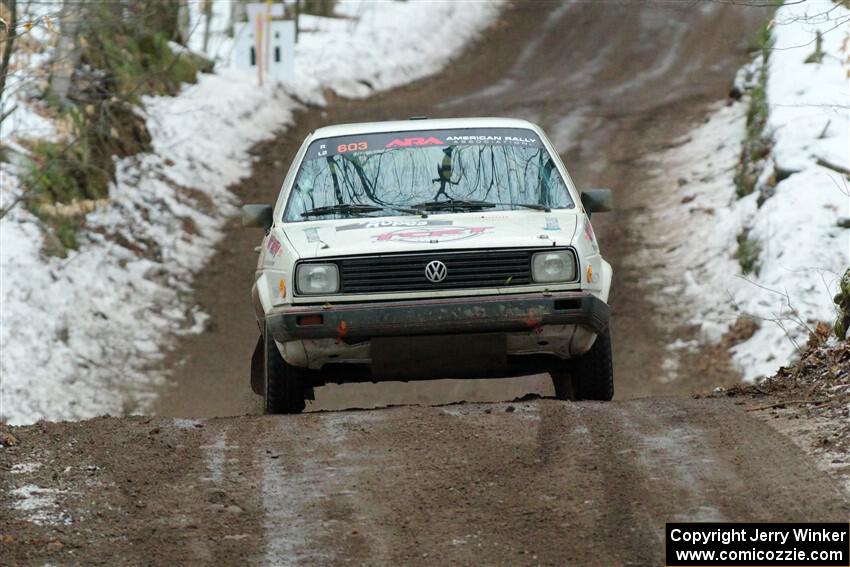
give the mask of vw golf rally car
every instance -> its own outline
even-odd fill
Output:
[[[590,221],[591,213],[610,210],[611,191],[603,189],[578,192],[553,146],[539,127],[523,120],[491,118],[404,121],[342,125],[320,128],[305,140],[286,177],[275,205],[244,205],[243,225],[265,229],[252,294],[260,335],[252,360],[251,385],[264,398],[267,413],[300,413],[316,387],[333,382],[517,376],[549,371],[558,398],[609,400],[614,396],[608,298],[612,277],[612,267],[603,260]]]

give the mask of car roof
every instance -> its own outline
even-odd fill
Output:
[[[530,129],[542,135],[541,129],[537,125],[525,120],[509,118],[492,117],[478,118],[418,119],[420,118],[405,120],[332,125],[316,129],[310,138],[314,139],[361,134],[387,132],[416,131],[444,129],[483,128],[513,128]]]

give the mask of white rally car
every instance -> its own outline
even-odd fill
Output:
[[[260,336],[252,361],[251,385],[264,399],[267,413],[302,412],[315,387],[334,382],[516,376],[550,372],[558,398],[608,400],[614,396],[608,298],[612,277],[612,267],[602,258],[590,221],[590,213],[610,210],[611,192],[605,188],[578,193],[552,144],[537,125],[517,119],[471,118],[351,124],[320,128],[305,140],[286,176],[276,205],[244,205],[243,225],[265,229],[252,292]]]

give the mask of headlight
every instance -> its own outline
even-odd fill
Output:
[[[561,251],[543,252],[535,253],[532,257],[532,276],[534,281],[539,283],[558,282],[568,282],[576,280],[576,268],[575,259],[572,253],[567,250],[559,250]]]
[[[301,264],[297,270],[296,277],[297,291],[302,294],[325,294],[337,292],[339,287],[339,276],[337,264]]]

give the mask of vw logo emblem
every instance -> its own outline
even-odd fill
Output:
[[[447,267],[442,261],[436,260],[428,263],[425,268],[425,276],[427,280],[433,283],[438,283],[444,281],[447,275]]]

